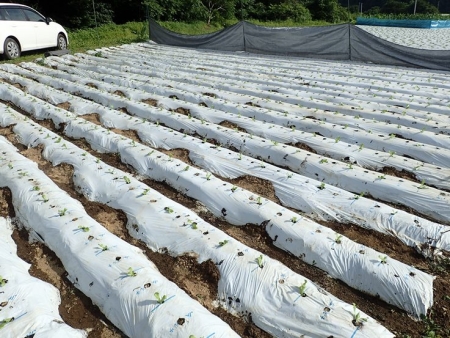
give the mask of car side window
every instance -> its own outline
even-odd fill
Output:
[[[0,20],[5,20],[4,9],[2,8],[0,8]]]
[[[4,8],[4,15],[6,20],[15,21],[28,21],[26,16],[22,9],[16,8]]]
[[[40,22],[44,22],[45,20],[42,16],[33,11],[26,9],[24,9],[24,11],[29,21]]]

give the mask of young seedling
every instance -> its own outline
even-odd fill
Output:
[[[302,283],[299,287],[299,292],[302,297],[306,297],[307,296],[305,292],[306,288],[307,280],[305,280],[304,283]]]
[[[44,194],[42,194],[42,196],[44,203],[48,202],[49,201],[48,197]]]
[[[321,164],[326,163],[328,163],[328,160],[326,159],[322,159],[318,162]]]
[[[262,269],[264,267],[263,262],[263,257],[261,254],[260,256],[255,259],[255,260],[258,265],[258,267]]]
[[[386,179],[386,176],[385,175],[381,175],[377,177],[380,181],[381,180]]]
[[[173,209],[169,207],[165,207],[164,210],[168,213],[173,213],[174,212]]]
[[[381,256],[380,254],[379,258],[381,263],[383,264],[387,264],[387,256]]]
[[[65,209],[58,210],[58,213],[60,217],[64,216],[66,214],[67,210],[67,208],[63,208]]]
[[[34,191],[39,191],[40,189],[40,187],[39,186],[35,186],[31,189]]]
[[[360,144],[359,149],[359,151],[363,150],[364,146],[364,144]]]
[[[155,292],[154,295],[156,299],[159,304],[163,304],[167,299],[167,296],[166,295],[160,296],[159,292]]]
[[[184,171],[188,171],[190,168],[190,167],[188,164],[184,169]]]
[[[324,190],[325,188],[325,184],[323,181],[318,188],[320,190]]]
[[[293,223],[297,223],[298,220],[296,216],[294,216],[289,220]]]
[[[393,157],[395,153],[395,151],[389,151],[389,157]]]
[[[11,318],[6,318],[0,321],[0,329],[1,329],[7,324],[13,321],[14,321],[14,317],[9,317]]]
[[[127,176],[123,176],[123,178],[126,184],[130,184],[131,182],[131,181]]]
[[[60,143],[62,139],[60,136],[55,142],[56,143]]]
[[[365,192],[361,192],[359,195],[355,195],[354,198],[356,200],[357,200],[365,195]]]
[[[338,143],[340,141],[341,137],[339,135],[337,138],[336,136],[335,143]]]
[[[13,166],[11,162],[8,163],[8,168],[11,169],[13,169]]]
[[[198,229],[197,224],[197,222],[192,222],[190,226],[191,226],[191,228],[195,230]]]
[[[349,169],[353,169],[353,164],[352,163],[348,163],[348,167]]]
[[[146,188],[148,189],[144,189],[144,192],[143,190],[142,195],[147,195],[150,190],[151,189]]]
[[[107,251],[109,249],[107,245],[99,244],[98,246],[100,247],[102,252],[105,251]]]
[[[78,226],[78,229],[82,230],[83,232],[87,232],[91,229],[89,227],[83,226]]]
[[[352,316],[353,316],[352,322],[354,326],[360,327],[364,325],[362,324],[367,321],[367,318],[362,318],[360,313],[361,312],[357,311],[356,305],[357,304],[353,303],[353,312]]]
[[[228,242],[228,240],[223,240],[225,241],[220,241],[219,244],[220,248],[221,247],[225,246]]]
[[[211,173],[207,173],[206,176],[206,180],[208,180],[208,182],[211,178],[212,173],[211,175]]]
[[[126,274],[128,274],[126,275],[130,277],[134,277],[138,274],[130,267],[129,267]]]
[[[339,234],[336,234],[335,241],[335,243],[340,244],[343,242],[341,240],[343,236]]]
[[[6,286],[5,285],[8,281],[9,280],[5,279],[0,275],[0,287]]]
[[[257,197],[257,202],[255,202],[259,205],[262,205],[262,197],[260,196]]]
[[[420,186],[418,186],[418,189],[427,189],[426,184],[425,186],[425,181],[424,178],[421,182]]]

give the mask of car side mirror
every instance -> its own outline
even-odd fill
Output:
[[[53,21],[50,17],[46,17],[46,21],[47,25],[51,22],[53,22]]]

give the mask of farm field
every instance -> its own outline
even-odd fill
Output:
[[[423,337],[432,333],[450,337],[449,315],[450,299],[449,261],[450,241],[450,109],[448,73],[351,63],[203,51],[140,43],[18,64],[0,64],[0,234],[6,242],[16,241],[18,257],[30,264],[29,274],[56,287],[61,298],[58,323],[75,337],[241,337]],[[0,332],[8,337],[27,336],[45,329],[44,320],[24,324],[23,304],[8,304],[0,310]],[[14,299],[13,279],[0,263],[0,290]]]
[[[396,27],[370,26],[358,25],[358,27],[371,34],[386,40],[390,42],[404,46],[421,49],[432,50],[450,50],[450,28],[434,29],[406,28]]]

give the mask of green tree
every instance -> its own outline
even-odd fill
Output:
[[[296,22],[303,22],[310,21],[312,18],[310,11],[304,6],[300,2],[293,0],[288,0],[278,4],[273,4],[269,6],[268,14],[269,14],[271,20],[286,20],[290,19]]]
[[[417,14],[438,14],[439,10],[435,6],[424,0],[417,0],[416,13]],[[412,2],[411,4],[410,2],[408,9],[408,13],[414,13],[414,2]]]
[[[344,9],[338,2],[338,0],[313,0],[309,3],[308,8],[314,20],[321,20],[329,22],[336,23],[342,21],[348,21],[348,16],[347,9]]]
[[[408,6],[409,4],[405,2],[396,0],[387,0],[385,4],[381,7],[381,13],[388,14],[397,14],[408,13]]]

